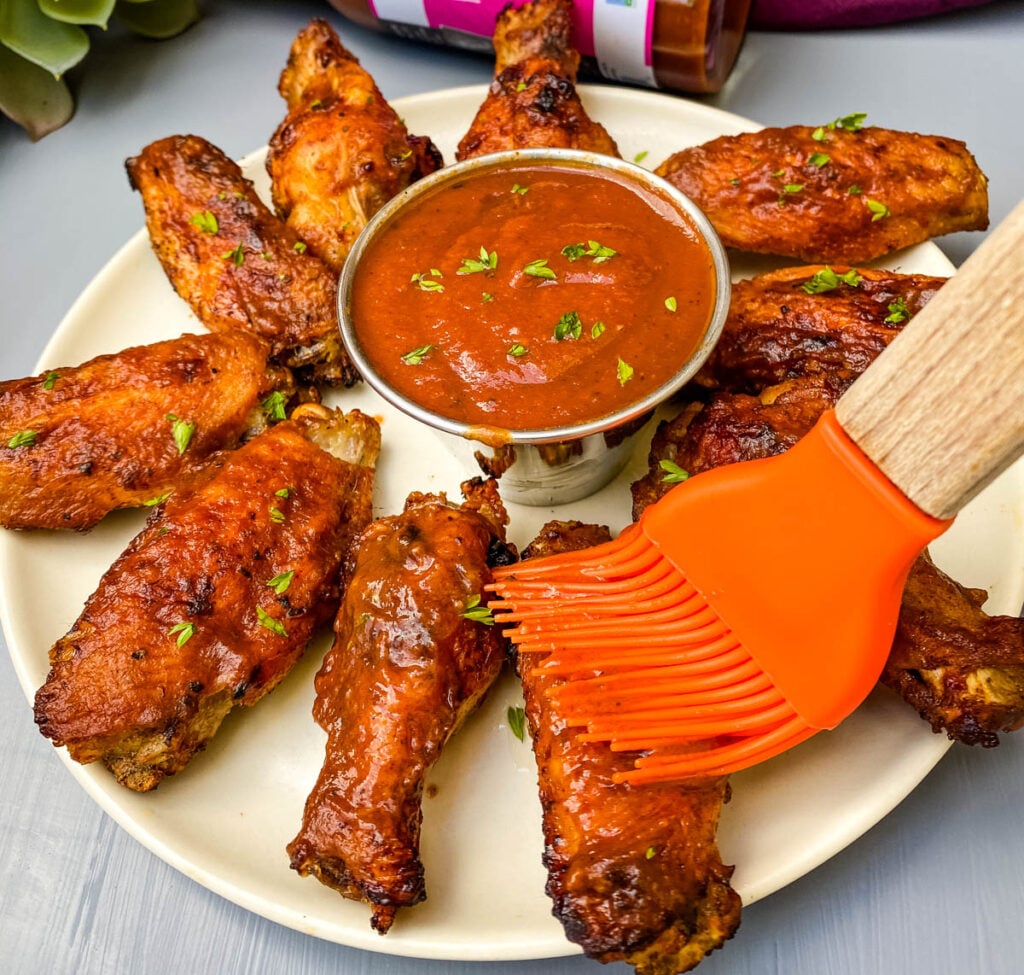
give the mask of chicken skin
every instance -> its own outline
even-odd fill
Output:
[[[846,384],[852,382],[931,298],[947,279],[941,277],[835,266],[816,265],[787,268],[733,284],[729,313],[720,340],[696,380],[704,386],[756,393],[762,389],[801,376],[827,375]]]
[[[179,772],[213,735],[232,707],[253,705],[288,673],[320,625],[330,619],[338,606],[340,562],[353,536],[370,522],[374,464],[380,446],[377,422],[355,411],[345,414],[308,404],[228,456],[218,473],[195,490],[173,494],[107,571],[71,629],[50,650],[51,671],[35,698],[35,718],[41,732],[82,764],[101,760],[125,788],[150,791],[169,775]]]
[[[260,402],[274,390],[287,400],[292,380],[289,371],[268,366],[269,346],[252,334],[235,333],[218,335],[189,335],[94,358],[77,366],[55,368],[37,376],[0,383],[0,524],[7,528],[89,529],[114,509],[150,505],[173,490],[183,489],[207,477],[218,462],[218,455],[266,425]]]
[[[518,667],[523,685],[526,714],[537,764],[542,809],[547,891],[568,938],[599,962],[626,961],[641,975],[674,975],[689,970],[733,935],[740,921],[741,901],[729,882],[733,868],[722,864],[715,838],[722,804],[728,799],[728,779],[720,777],[682,785],[617,785],[612,776],[631,767],[633,757],[610,751],[605,744],[578,741],[578,728],[567,726],[557,700],[548,694],[562,679],[533,671],[527,657],[519,656]],[[606,529],[576,523],[550,522],[523,554],[524,559],[590,547],[610,538]]]
[[[328,734],[324,765],[306,804],[301,829],[288,848],[292,867],[304,876],[312,875],[349,898],[370,903],[372,928],[384,935],[390,928],[398,909],[416,904],[426,896],[419,846],[424,778],[450,736],[477,705],[500,672],[506,643],[479,601],[490,578],[490,565],[516,558],[503,541],[507,518],[492,480],[464,484],[467,503],[457,507],[441,496],[412,494],[401,514],[378,519],[359,537],[345,563],[346,592],[335,623],[335,640],[315,681],[314,719]]]
[[[278,88],[287,105],[287,115],[270,140],[266,164],[271,179],[273,206],[294,232],[336,275],[340,274],[349,251],[365,224],[385,203],[414,181],[441,167],[441,155],[429,139],[410,135],[401,119],[384,98],[371,77],[324,20],[315,19],[296,36]]]
[[[878,127],[862,127],[863,116],[851,116],[822,127],[794,126],[721,137],[676,153],[655,170],[690,197],[706,213],[726,246],[748,252],[773,254],[809,262],[862,263],[943,234],[987,228],[988,222],[987,180],[963,142],[943,137],[894,131]]]
[[[173,286],[205,327],[214,332],[240,330],[254,333],[268,342],[276,362],[300,370],[313,382],[350,385],[359,379],[341,344],[337,326],[337,275],[306,250],[306,245],[261,201],[237,164],[203,138],[191,136],[173,136],[153,142],[125,164],[132,185],[142,196],[152,246]]]
[[[619,156],[617,145],[602,125],[589,118],[575,88],[580,54],[571,46],[572,8],[571,0],[532,0],[516,9],[510,4],[498,15],[493,38],[496,55],[495,76],[485,100],[457,148],[456,159],[461,160],[504,150],[539,147],[572,148]]]

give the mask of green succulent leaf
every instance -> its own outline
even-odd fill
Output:
[[[75,112],[73,99],[65,83],[43,68],[21,57],[5,47],[0,47],[0,112],[22,127],[33,141],[37,141],[65,124]]]
[[[177,35],[199,20],[200,16],[196,0],[153,0],[143,3],[126,0],[118,0],[115,10],[115,16],[134,32],[143,36],[158,39],[166,39]]]
[[[48,71],[56,78],[81,61],[88,51],[90,42],[87,33],[79,26],[56,21],[43,13],[36,0],[4,0],[0,5],[0,43],[22,57]]]
[[[40,9],[46,16],[63,23],[97,26],[105,29],[115,5],[115,0],[36,0]]]

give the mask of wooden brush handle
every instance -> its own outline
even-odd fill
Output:
[[[950,518],[1024,451],[1024,201],[990,235],[836,404],[837,419],[850,437],[919,509],[938,518]]]

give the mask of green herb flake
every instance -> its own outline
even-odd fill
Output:
[[[670,459],[663,459],[658,463],[661,470],[665,472],[662,477],[662,482],[671,484],[680,483],[688,479],[690,476],[689,472]]]
[[[828,154],[820,152],[813,152],[808,158],[808,163],[820,169],[829,163],[831,158]]]
[[[786,194],[796,194],[802,192],[804,188],[804,184],[792,183],[786,183],[783,188],[783,192]]]
[[[402,361],[408,365],[417,366],[421,364],[428,355],[435,347],[431,344],[426,344],[413,349],[401,356]]]
[[[494,300],[494,294],[487,292],[482,292],[481,297],[481,303],[488,303]]]
[[[729,181],[732,186],[737,187],[741,185],[741,181],[738,177],[733,177]]]
[[[428,292],[442,293],[445,290],[443,285],[435,279],[443,276],[437,268],[432,268],[429,272],[417,273],[412,275],[410,282],[415,283],[420,290]]]
[[[234,248],[221,254],[221,258],[227,260],[231,260],[236,267],[241,266],[244,262],[245,257],[242,245],[240,241]]]
[[[905,321],[912,316],[902,297],[897,297],[893,302],[888,305],[888,316],[884,318],[884,322],[890,324],[897,324]]]
[[[591,339],[597,339],[602,335],[606,329],[604,322],[599,320],[594,323],[591,329]]]
[[[862,189],[859,185],[853,184],[847,190],[849,195],[859,196],[863,193]]]
[[[570,338],[578,340],[582,332],[582,322],[579,313],[574,310],[562,315],[559,320],[554,329],[553,336],[555,340],[560,342]]]
[[[169,637],[177,634],[176,646],[180,648],[193,636],[196,630],[195,624],[191,622],[183,621],[171,627],[168,632]]]
[[[643,161],[649,154],[648,150],[642,150],[634,155],[633,161],[638,164],[643,162]]]
[[[645,859],[650,860],[654,858],[657,854],[657,848],[653,846],[649,846],[645,852]]]
[[[283,637],[287,637],[287,631],[281,622],[273,617],[262,607],[257,606],[257,616],[259,624],[277,635]]]
[[[16,432],[8,441],[7,446],[12,449],[36,445],[38,433],[39,432],[35,430],[27,429]]]
[[[473,595],[468,600],[465,609],[462,614],[463,618],[474,622],[478,622],[488,626],[493,626],[495,621],[491,612],[486,606],[481,604],[481,597],[478,595]]]
[[[176,415],[168,413],[164,416],[172,425],[172,436],[177,447],[179,454],[183,454],[189,445],[196,428],[196,424],[180,419]]]
[[[546,280],[555,280],[556,276],[555,272],[547,266],[548,263],[546,259],[537,259],[528,263],[523,269],[524,274]]]
[[[832,130],[839,129],[851,132],[859,131],[862,127],[867,117],[867,113],[852,113],[846,116],[837,118],[828,124],[827,128]]]
[[[309,108],[312,110],[316,110],[322,107],[322,99],[316,99],[310,103]]]
[[[664,304],[667,310],[673,313],[677,311],[678,305],[677,300],[674,296],[670,296],[665,299]]]
[[[508,706],[506,713],[506,717],[508,724],[510,730],[520,742],[525,742],[526,730],[526,719],[525,708],[521,706]]]
[[[521,92],[525,90],[527,86],[525,81],[519,81],[516,87],[516,92]]]
[[[273,506],[271,506],[269,510],[269,516],[272,523],[277,524],[283,524],[286,520],[285,514],[279,509]]]
[[[155,507],[164,503],[170,496],[172,492],[170,490],[162,494],[143,501],[143,505],[147,507]]]
[[[43,389],[49,391],[53,389],[56,383],[61,377],[59,373],[51,371],[47,373],[42,383]]]
[[[307,245],[301,241],[297,241],[293,246],[293,250],[298,253],[301,254],[305,253],[307,249]]]
[[[496,269],[498,262],[498,256],[496,252],[488,252],[485,247],[481,246],[479,253],[479,259],[473,258],[465,258],[456,273],[462,275],[485,272]]]
[[[865,203],[873,215],[871,219],[874,222],[891,216],[891,211],[884,203],[865,197]]]
[[[812,133],[811,138],[816,141],[823,142],[827,140],[827,132],[824,126],[818,126]]]
[[[856,288],[861,280],[861,275],[853,269],[840,275],[830,267],[826,266],[801,285],[802,290],[808,294],[818,294],[836,289],[843,283]]]
[[[529,187],[523,186],[517,183],[515,183],[510,191],[521,196],[525,195],[529,191]]]
[[[286,397],[279,391],[274,391],[261,401],[261,410],[270,421],[280,421],[286,419]]]
[[[218,233],[219,225],[216,217],[209,209],[192,215],[189,221],[191,225],[195,226],[201,231],[206,234],[213,235]]]
[[[620,384],[624,386],[634,375],[634,368],[619,357],[617,364],[617,377]]]
[[[561,253],[569,262],[574,262],[583,257],[586,252],[586,246],[582,243],[573,244],[567,245],[561,249]]]
[[[287,499],[290,497],[292,489],[288,487],[284,487],[274,492],[275,496],[280,498]]]
[[[518,358],[526,356],[528,353],[528,349],[521,343],[517,342],[513,342],[507,351],[507,355]]]
[[[287,591],[294,577],[295,570],[289,570],[275,576],[266,583],[268,587],[272,588],[277,595],[282,595]]]

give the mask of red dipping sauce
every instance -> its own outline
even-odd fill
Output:
[[[719,298],[713,256],[694,220],[669,195],[611,168],[524,161],[479,169],[455,181],[445,182],[407,201],[364,243],[348,290],[346,311],[360,351],[379,378],[416,405],[455,421],[492,430],[535,430],[565,427],[597,420],[644,400],[673,379],[702,343]]]

